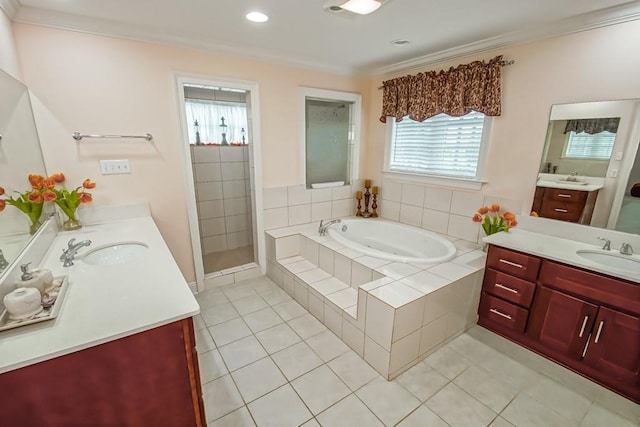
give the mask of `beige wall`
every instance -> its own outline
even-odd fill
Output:
[[[2,9],[0,9],[0,68],[17,79],[21,81],[21,76],[19,64],[18,55],[16,48],[11,21],[9,19]]]
[[[88,176],[98,183],[94,196],[95,204],[113,205],[146,201],[150,203],[153,217],[183,273],[190,282],[195,279],[185,200],[179,119],[173,76],[174,71],[218,77],[255,81],[259,84],[264,186],[271,187],[301,183],[299,175],[299,136],[298,87],[304,86],[363,93],[368,87],[367,80],[300,69],[192,50],[22,24],[13,24],[25,82],[35,97],[34,108],[48,171],[64,171],[71,183],[80,183]],[[70,136],[74,131],[104,134],[153,134],[154,142],[100,142],[88,140],[78,144]],[[129,158],[132,174],[100,176],[98,159],[115,159]]]
[[[503,103],[502,116],[494,119],[488,160],[487,183],[481,191],[484,195],[524,201],[522,210],[527,212],[533,198],[537,173],[545,140],[551,105],[565,103],[636,98],[640,97],[640,80],[637,75],[640,68],[640,55],[631,54],[628,47],[640,40],[640,21],[629,22],[519,46],[515,46],[417,69],[377,77],[372,80],[369,94],[372,102],[369,118],[369,146],[365,151],[367,168],[364,174],[379,179],[383,163],[385,125],[378,121],[381,104],[381,95],[377,88],[383,80],[427,70],[438,70],[479,59],[488,59],[500,54],[517,62],[513,65],[503,68],[503,80],[502,95]]]

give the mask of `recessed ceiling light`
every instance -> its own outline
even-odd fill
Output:
[[[410,43],[410,41],[405,39],[399,39],[389,42],[394,45],[399,46],[405,45]]]
[[[355,13],[365,15],[371,13],[376,10],[381,6],[381,2],[377,0],[349,0],[340,5],[341,8]]]
[[[266,15],[260,12],[251,12],[246,15],[246,19],[250,21],[260,23],[268,21],[269,17]]]

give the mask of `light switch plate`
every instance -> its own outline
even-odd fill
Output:
[[[122,159],[118,160],[100,160],[100,167],[102,175],[113,174],[122,174],[131,173],[130,168],[130,163],[128,159]]]

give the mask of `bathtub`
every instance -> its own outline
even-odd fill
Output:
[[[455,257],[456,249],[450,241],[441,236],[431,232],[403,224],[377,219],[344,218],[338,223],[331,225],[328,229],[328,233],[331,238],[348,248],[378,258],[407,263],[436,263],[445,262]]]

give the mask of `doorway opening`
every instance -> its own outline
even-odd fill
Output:
[[[255,119],[255,109],[251,107],[257,104],[257,86],[243,82],[206,80],[186,77],[178,77],[178,89],[181,106],[181,121],[183,126],[186,178],[188,193],[191,197],[189,215],[197,285],[199,291],[209,287],[208,283],[221,284],[234,283],[237,273],[253,271],[257,275],[263,273],[260,245],[263,237],[259,231],[262,221],[257,215],[258,207],[256,180],[260,175],[256,172],[256,157],[258,142]]]

